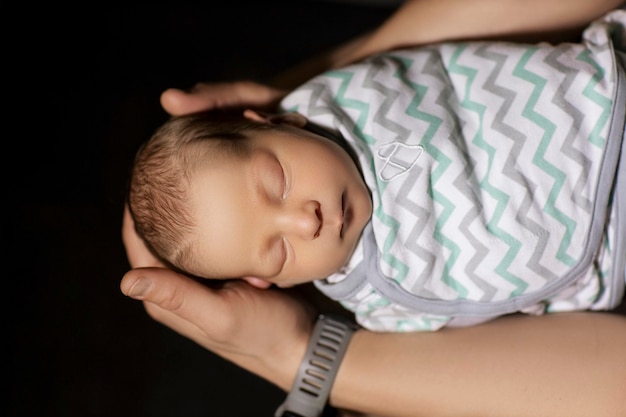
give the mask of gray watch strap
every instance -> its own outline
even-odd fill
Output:
[[[295,381],[286,399],[276,411],[275,417],[293,416],[310,417],[319,417],[322,413],[327,402],[332,385],[352,335],[358,327],[354,322],[343,316],[330,314],[320,314],[314,327],[312,335],[304,357],[300,365]]]

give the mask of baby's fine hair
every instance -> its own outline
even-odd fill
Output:
[[[244,156],[250,152],[246,131],[272,129],[271,125],[246,119],[239,113],[213,111],[172,117],[159,127],[147,141],[138,149],[132,168],[128,190],[127,201],[137,232],[154,255],[169,266],[175,269],[188,272],[193,261],[191,248],[195,240],[196,221],[192,214],[190,202],[190,181],[199,168],[201,164],[210,164],[212,160],[220,155]]]

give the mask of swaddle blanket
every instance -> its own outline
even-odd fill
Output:
[[[336,131],[354,148],[373,199],[373,215],[349,264],[335,275],[316,282],[317,288],[355,313],[357,321],[366,328],[383,331],[435,330],[447,325],[470,325],[516,311],[537,314],[556,311],[606,309],[618,305],[625,289],[626,183],[623,179],[626,162],[618,163],[623,144],[626,84],[618,50],[625,46],[626,11],[617,10],[596,21],[585,31],[582,44],[520,44],[501,42],[446,43],[384,53],[340,70],[330,71],[302,85],[283,100],[282,109],[302,113],[312,122]]]

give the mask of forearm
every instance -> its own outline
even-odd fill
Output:
[[[517,317],[497,320],[488,324],[471,328],[448,330],[431,333],[386,334],[361,331],[355,335],[334,385],[331,400],[335,406],[383,416],[441,416],[445,415],[516,416],[605,416],[622,415],[626,407],[626,362],[623,355],[626,350],[626,318],[615,315],[580,313],[533,317]]]
[[[395,49],[405,46],[418,45],[449,40],[521,36],[529,36],[581,29],[594,19],[619,6],[622,1],[614,0],[432,0],[415,0],[407,2],[365,41],[335,64],[340,66],[378,52]]]
[[[520,316],[498,319],[482,325],[460,329],[444,329],[436,332],[382,333],[360,330],[356,332],[341,365],[331,393],[330,402],[337,407],[383,416],[508,416],[568,416],[622,416],[626,406],[624,391],[626,384],[626,317],[618,315],[583,312],[551,314],[538,317]],[[284,290],[260,290],[240,281],[226,281],[219,289],[206,286],[190,278],[163,268],[138,268],[126,273],[121,283],[122,293],[143,302],[150,316],[215,353],[286,390],[291,388],[311,334],[314,310],[300,298],[291,296]]]
[[[412,0],[404,3],[377,29],[353,39],[326,53],[304,62],[282,73],[274,80],[274,84],[282,88],[291,89],[310,78],[328,69],[338,68],[380,52],[406,47],[452,40],[498,38],[530,39],[540,41],[555,41],[566,40],[560,35],[580,32],[589,22],[622,4],[622,0]]]

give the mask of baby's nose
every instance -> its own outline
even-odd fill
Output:
[[[279,219],[281,226],[286,234],[294,234],[305,239],[313,239],[319,236],[322,223],[322,216],[319,202],[311,200],[299,205],[284,207],[280,210]]]

